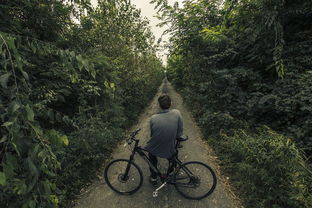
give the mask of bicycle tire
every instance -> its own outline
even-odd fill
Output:
[[[104,177],[105,181],[110,188],[114,191],[120,194],[127,195],[133,194],[134,193],[139,190],[139,189],[142,185],[143,181],[143,176],[142,171],[137,164],[127,159],[118,159],[111,161],[106,167],[104,171]],[[128,172],[128,174],[125,178],[125,174],[126,168],[128,164],[130,164],[130,168]],[[118,184],[119,184],[125,187],[123,188],[118,188]],[[128,186],[131,185],[133,186]]]
[[[188,199],[199,200],[204,198],[211,194],[215,190],[217,182],[217,177],[212,168],[205,164],[201,162],[195,161],[191,161],[182,164],[178,169],[174,177],[174,184],[177,191],[183,196]],[[200,187],[203,188],[203,193],[197,194],[196,189]],[[186,172],[190,171],[193,175],[191,176]],[[206,186],[204,185],[209,184]]]

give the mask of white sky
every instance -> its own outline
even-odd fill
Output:
[[[147,17],[150,21],[150,23],[151,29],[155,37],[155,40],[158,41],[158,40],[161,36],[163,32],[166,28],[164,27],[162,28],[156,27],[156,25],[161,22],[155,17],[154,17],[156,14],[156,10],[154,10],[155,5],[148,3],[151,1],[149,0],[131,0],[132,4],[137,5],[135,6],[139,9],[141,9],[141,14],[143,17]],[[162,58],[164,65],[166,62],[166,54],[168,53],[167,50],[161,50],[158,55]],[[175,1],[176,2],[180,2],[179,3],[180,8],[182,5],[182,1],[184,0],[168,0],[169,3],[173,5]],[[162,43],[168,41],[169,37],[167,36],[163,36],[163,40]],[[97,4],[97,0],[91,0],[92,5],[95,7]]]

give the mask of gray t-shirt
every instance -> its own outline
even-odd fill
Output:
[[[171,110],[163,110],[156,114],[151,117],[150,121],[150,125],[151,139],[147,143],[145,149],[155,156],[163,158],[169,158],[173,156],[176,152],[175,148],[176,142],[176,138],[181,137],[183,133],[183,123],[181,114],[179,110],[175,109]]]

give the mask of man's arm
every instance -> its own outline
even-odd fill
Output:
[[[177,138],[180,138],[183,134],[183,120],[180,112],[178,110],[178,117],[179,115],[178,120],[178,125],[177,134]]]

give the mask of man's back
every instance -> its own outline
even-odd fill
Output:
[[[150,122],[151,138],[148,142],[145,148],[152,154],[155,156],[165,158],[170,158],[175,152],[176,138],[182,136],[183,130],[183,124],[181,115],[179,110],[174,109],[172,110],[164,110],[152,116]]]

